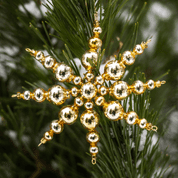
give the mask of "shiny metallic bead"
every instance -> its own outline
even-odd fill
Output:
[[[96,52],[88,52],[90,51],[86,52],[87,53],[83,54],[82,59],[82,64],[87,70],[91,69],[92,65],[90,64],[96,65],[97,63],[98,57],[98,53]]]
[[[123,112],[124,112],[122,107],[120,103],[116,101],[113,101],[108,104],[109,105],[104,106],[104,111],[105,109],[104,113],[105,115],[108,119],[113,120],[115,121],[123,118]]]
[[[71,106],[66,106],[64,107],[63,107],[59,113],[59,119],[61,119],[67,124],[71,124],[75,122],[78,116],[77,110],[76,112]]]
[[[41,102],[45,100],[44,94],[44,90],[40,88],[38,90],[37,88],[34,92],[34,97],[37,102]]]
[[[137,94],[143,94],[146,88],[144,87],[143,82],[142,82],[138,80],[136,82],[135,80],[133,87],[134,85],[134,89],[133,92]]]
[[[98,38],[94,37],[92,37],[89,41],[89,46],[91,49],[95,49],[95,50],[101,47],[102,45],[102,40]]]
[[[53,136],[52,132],[48,131],[49,132],[45,132],[44,137],[47,141],[48,141],[52,140]]]
[[[93,107],[93,102],[86,102],[84,105],[86,109],[92,109]]]
[[[71,90],[71,94],[74,98],[75,97],[78,95],[78,89],[75,87],[74,86]]]
[[[63,126],[57,122],[59,122],[59,120],[54,120],[51,124],[51,129],[53,130],[55,134],[58,134],[62,132],[63,128]]]
[[[127,112],[126,120],[128,124],[132,125],[136,123],[136,119],[138,119],[138,115],[133,111],[132,111],[128,113]]]
[[[59,105],[63,103],[64,103],[65,99],[64,101],[65,97],[65,92],[63,88],[64,87],[62,87],[58,85],[53,87],[49,90],[49,96],[50,102],[51,100],[54,104]]]
[[[103,96],[100,96],[96,98],[95,101],[96,105],[100,106],[104,104],[105,100]]]
[[[106,79],[109,80],[119,80],[123,75],[125,71],[123,66],[122,65],[117,62],[119,61],[114,60],[116,61],[111,60],[113,61],[109,61],[106,65],[105,67]]]
[[[102,76],[100,75],[96,77],[95,82],[100,85],[102,85],[104,82],[104,80]]]
[[[112,88],[111,92],[116,98],[120,100],[126,98],[130,93],[128,89],[128,84],[127,83],[123,81],[118,81],[120,82],[115,82],[111,88]]]
[[[86,75],[87,80],[90,81],[94,78],[94,77],[93,73],[88,72]]]
[[[77,106],[81,107],[83,104],[83,100],[80,98],[75,98],[74,102]]]
[[[99,118],[97,113],[93,110],[91,111],[92,110],[87,110],[83,112],[80,118],[80,120],[83,126],[87,128],[88,130],[92,130],[95,129],[99,122]]]
[[[25,91],[23,94],[24,99],[26,100],[30,100],[30,93],[31,95],[30,91]]]
[[[44,65],[47,69],[52,68],[54,64],[55,60],[50,56],[46,56],[45,58]]]
[[[150,80],[146,82],[148,90],[153,90],[155,87],[154,81],[152,80]]]
[[[81,90],[81,95],[86,99],[91,99],[95,97],[97,92],[97,88],[91,83],[89,82],[87,83],[82,85]]]
[[[36,57],[37,60],[40,61],[44,58],[44,55],[42,51],[38,51],[35,57]]]
[[[124,64],[128,65],[132,65],[135,61],[135,55],[130,51],[125,51],[122,55],[121,59],[124,63]]]
[[[101,27],[94,27],[93,29],[93,33],[96,33],[101,34],[102,32],[102,31]]]
[[[55,72],[56,74],[56,78],[61,82],[68,80],[72,73],[71,68],[68,66],[64,64],[60,64],[57,68]]]
[[[96,146],[92,147],[90,147],[90,153],[93,154],[97,154],[98,152],[98,147]]]
[[[104,86],[101,86],[99,89],[99,93],[102,95],[106,95],[108,93],[108,89]]]
[[[143,49],[142,49],[141,45],[136,45],[133,51],[134,53],[139,55],[143,53]]]
[[[74,84],[76,85],[80,85],[82,80],[80,76],[76,76],[73,80]]]
[[[89,132],[86,137],[88,142],[91,143],[97,143],[99,140],[99,134],[95,132]]]
[[[139,127],[143,129],[144,128],[146,127],[147,121],[146,119],[141,119],[139,125]]]

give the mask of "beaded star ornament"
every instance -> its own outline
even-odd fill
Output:
[[[136,55],[142,54],[147,45],[151,40],[147,41],[135,46],[134,51],[126,51],[122,54],[120,62],[115,59],[109,60],[106,64],[102,75],[95,76],[93,72],[99,56],[99,50],[102,45],[102,41],[99,36],[102,32],[98,19],[97,14],[95,14],[95,21],[93,31],[93,35],[89,41],[89,49],[82,57],[81,61],[87,72],[85,74],[83,79],[79,76],[73,75],[72,69],[64,63],[57,63],[55,59],[50,56],[44,56],[43,52],[34,50],[27,48],[26,51],[36,58],[36,60],[40,62],[48,69],[52,69],[56,77],[59,82],[72,82],[77,86],[70,89],[66,89],[58,84],[54,86],[47,91],[45,91],[41,88],[35,89],[33,93],[26,91],[23,93],[18,92],[18,93],[11,96],[20,99],[28,100],[33,99],[38,102],[42,102],[46,99],[56,105],[60,105],[64,103],[66,99],[70,98],[70,94],[75,97],[74,104],[62,107],[58,115],[60,119],[52,121],[49,131],[46,131],[38,146],[51,140],[54,134],[60,134],[63,130],[65,124],[73,124],[78,118],[79,109],[83,104],[86,110],[81,114],[80,121],[85,128],[89,131],[86,137],[87,141],[91,144],[89,150],[92,157],[92,164],[96,164],[96,156],[98,153],[97,143],[99,142],[99,135],[95,128],[99,123],[99,116],[96,111],[93,110],[94,104],[103,107],[104,113],[105,116],[112,121],[115,121],[125,119],[126,122],[131,125],[138,124],[140,128],[150,130],[157,131],[157,127],[147,122],[146,118],[139,119],[139,118],[136,112],[132,111],[125,113],[120,101],[129,96],[132,92],[138,95],[143,94],[146,89],[151,90],[156,87],[160,87],[166,81],[157,81],[149,80],[145,83],[138,80],[131,85],[129,85],[123,81],[119,81],[124,74],[126,65],[132,65],[135,61]],[[104,96],[108,94],[117,99],[113,101],[106,102]],[[105,84],[106,79],[108,81],[112,80],[116,81],[108,88]]]

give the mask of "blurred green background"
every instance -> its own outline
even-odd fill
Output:
[[[63,43],[67,43],[67,39],[59,39],[59,34],[50,25],[45,22],[51,19],[46,18],[46,9],[41,3],[47,4],[47,1],[31,0],[26,1],[20,0],[1,0],[0,5],[0,109],[0,177],[45,177],[49,176],[54,177],[91,177],[91,167],[89,162],[82,160],[90,160],[90,156],[85,153],[88,151],[88,144],[85,139],[86,132],[79,122],[70,126],[66,126],[63,134],[56,136],[54,140],[44,146],[37,148],[37,144],[45,131],[48,130],[50,121],[56,119],[59,108],[47,102],[39,104],[33,101],[24,101],[11,98],[11,95],[19,91],[22,92],[27,89],[32,90],[36,87],[41,87],[46,90],[57,82],[52,73],[46,70],[25,51],[27,47],[40,50],[44,50],[60,59],[64,58],[62,52],[65,48]],[[178,5],[178,1],[173,0],[151,1],[148,0],[146,5],[142,0],[130,0],[122,7],[115,18],[114,24],[107,29],[103,27],[104,31],[110,30],[109,40],[102,36],[106,49],[105,58],[111,56],[116,50],[122,51],[133,48],[132,36],[136,27],[136,35],[137,33],[136,44],[146,40],[152,36],[152,41],[149,46],[141,56],[139,56],[134,65],[127,68],[130,71],[128,77],[132,77],[135,69],[139,66],[138,71],[145,73],[146,79],[160,80],[166,80],[166,84],[160,88],[152,91],[150,109],[160,110],[160,114],[158,122],[159,126],[158,132],[165,131],[165,135],[160,140],[160,147],[163,151],[167,147],[167,153],[170,157],[169,163],[174,173],[174,177],[178,177],[178,108]],[[86,32],[82,42],[76,41],[72,43],[68,40],[68,45],[72,52],[74,58],[81,56],[87,48],[89,32]],[[82,8],[90,1],[79,0],[73,2]],[[108,1],[103,0],[103,9],[107,9],[107,5]],[[86,23],[92,25],[91,16]],[[61,16],[67,17],[68,16],[59,12]],[[66,36],[71,34],[66,32]],[[58,145],[56,142],[63,143]],[[120,39],[119,43],[116,38]],[[106,19],[109,23],[110,19]],[[138,20],[140,22],[135,25]],[[65,1],[70,3],[70,0]],[[140,16],[138,15],[143,11]]]

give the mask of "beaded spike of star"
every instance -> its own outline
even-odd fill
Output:
[[[102,41],[98,36],[103,32],[99,24],[96,13],[95,15],[95,21],[93,31],[94,36],[89,39],[89,49],[82,57],[82,64],[87,71],[83,79],[79,76],[74,76],[70,67],[63,63],[57,63],[55,59],[50,56],[46,56],[40,51],[32,50],[28,48],[26,50],[48,69],[52,69],[59,82],[72,82],[81,88],[74,87],[70,89],[66,89],[58,84],[54,86],[47,91],[45,91],[41,88],[35,89],[33,93],[26,91],[23,93],[18,92],[18,93],[11,96],[20,99],[28,100],[33,99],[38,102],[42,102],[46,99],[56,105],[62,105],[71,95],[75,97],[74,104],[70,106],[65,106],[58,112],[59,119],[52,121],[49,131],[46,132],[41,140],[39,145],[44,144],[52,139],[54,133],[56,134],[60,134],[64,128],[64,124],[73,124],[78,117],[79,108],[84,105],[86,109],[81,115],[80,120],[82,124],[89,132],[86,137],[87,141],[91,144],[89,150],[92,157],[92,164],[96,164],[96,156],[98,152],[97,142],[99,142],[99,135],[95,128],[99,123],[99,116],[96,111],[93,110],[94,104],[103,107],[105,116],[112,121],[120,120],[124,118],[129,125],[138,124],[140,128],[150,130],[157,131],[158,128],[147,122],[146,118],[139,119],[139,118],[136,112],[132,111],[126,113],[119,101],[124,99],[129,96],[132,92],[138,95],[143,94],[146,89],[152,90],[156,87],[160,87],[166,81],[157,81],[149,80],[145,83],[138,80],[131,85],[129,85],[123,81],[119,81],[124,74],[126,65],[132,65],[135,61],[135,55],[141,55],[151,40],[149,40],[140,44],[136,45],[133,51],[125,51],[122,55],[120,61],[114,59],[110,60],[106,63],[103,75],[94,76],[93,70],[97,63],[98,57],[98,52],[102,45]],[[112,96],[118,100],[106,102],[104,96],[108,94]],[[114,80],[115,82],[109,88],[105,86],[105,80]]]

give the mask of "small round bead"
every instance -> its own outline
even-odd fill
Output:
[[[64,64],[60,64],[57,68],[55,72],[56,74],[56,78],[61,82],[68,80],[72,73],[71,68],[68,66]]]
[[[147,120],[145,119],[141,119],[139,125],[140,128],[145,128],[147,123]]]
[[[97,84],[102,85],[104,82],[104,80],[102,76],[100,75],[98,76],[97,76],[95,80]]]
[[[98,133],[94,132],[89,132],[86,137],[88,142],[91,143],[97,143],[99,141],[99,137]]]
[[[84,105],[86,109],[92,109],[93,107],[93,102],[86,102]]]
[[[47,132],[45,132],[44,137],[45,139],[49,141],[52,140],[53,136],[53,134],[49,131]]]
[[[25,91],[23,94],[24,99],[26,100],[30,100],[30,93],[31,95],[30,91]]]
[[[152,80],[150,80],[146,82],[148,90],[153,90],[155,87],[154,81]]]
[[[134,53],[139,55],[143,53],[143,49],[142,49],[141,45],[136,45],[134,49]]]
[[[132,111],[128,113],[127,114],[126,119],[127,123],[132,125],[136,123],[136,119],[138,119],[138,115],[134,112]]]
[[[54,60],[51,56],[46,56],[45,59],[44,65],[48,70],[48,68],[52,68],[54,64],[55,61]]]
[[[143,94],[146,88],[144,87],[143,82],[142,82],[138,80],[137,81],[136,80],[134,84],[134,88],[133,92],[137,94]]]
[[[132,65],[135,61],[135,55],[130,51],[126,51],[122,54],[122,58],[121,58],[124,63],[124,64],[128,65]]]
[[[45,100],[44,94],[44,90],[39,88],[40,89],[36,89],[34,93],[35,100],[38,102],[41,102]]]
[[[71,124],[75,122],[78,116],[78,114],[72,107],[68,106],[64,107],[63,107],[59,113],[59,119],[61,119],[67,124]]]
[[[75,87],[74,86],[71,90],[71,93],[73,97],[76,97],[78,94],[78,89]]]
[[[99,93],[102,95],[106,95],[108,93],[108,89],[104,86],[102,86],[101,88],[100,86]]]
[[[102,42],[101,39],[94,37],[96,38],[91,38],[89,41],[89,47],[93,49],[97,49],[101,47],[102,46]]]
[[[78,106],[81,107],[83,104],[83,100],[80,98],[75,98],[75,99],[74,103]]]
[[[94,84],[93,84],[89,82],[87,83],[82,85],[81,90],[81,96],[82,96],[86,99],[91,99],[95,97],[97,92],[97,89]]]
[[[94,33],[96,33],[101,34],[102,32],[102,31],[101,27],[94,27],[93,32]]]
[[[82,80],[81,77],[78,76],[74,78],[73,81],[75,85],[80,85]]]
[[[103,96],[99,96],[101,97],[97,97],[95,100],[96,105],[100,106],[104,104],[105,100]]]
[[[92,147],[90,147],[90,153],[93,154],[97,154],[98,152],[98,147],[96,146]]]
[[[86,74],[86,77],[88,81],[91,81],[94,77],[94,75],[93,74],[89,72],[89,73]]]
[[[59,122],[58,124],[59,120],[54,120],[51,124],[51,129],[55,132],[53,133],[57,134],[61,133],[63,128],[61,124],[60,126]]]
[[[44,55],[42,51],[38,51],[36,55],[36,59],[39,61],[41,61],[44,57]]]

